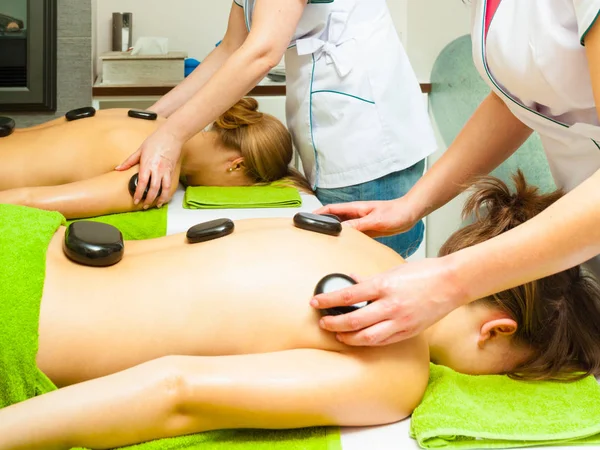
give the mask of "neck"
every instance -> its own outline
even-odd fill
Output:
[[[210,132],[200,132],[186,142],[182,148],[182,157],[181,176],[187,176],[192,172],[197,172],[199,166],[201,166],[207,151],[208,147],[212,145],[214,140],[216,137]]]
[[[426,340],[429,351],[430,357],[431,362],[435,362],[436,357],[437,353],[439,350],[435,344],[435,340],[433,337],[434,333],[433,326],[423,331],[421,334],[425,339]]]

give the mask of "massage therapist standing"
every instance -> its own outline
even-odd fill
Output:
[[[325,307],[376,300],[361,311],[344,316],[328,318],[321,324],[325,329],[336,332],[343,342],[353,345],[380,345],[400,341],[424,329],[460,305],[566,269],[589,260],[588,266],[596,276],[600,276],[600,111],[600,0],[474,0],[473,51],[477,68],[492,90],[445,154],[405,197],[394,201],[332,206],[324,210],[352,220],[350,225],[371,235],[385,235],[404,231],[418,219],[449,202],[474,175],[488,173],[509,157],[534,130],[539,132],[556,184],[568,192],[563,198],[532,220],[498,237],[446,257],[405,264],[390,272],[363,282],[352,288],[317,299],[313,306]]]
[[[134,199],[139,200],[151,175],[151,186],[145,205],[152,205],[162,182],[163,192],[158,201],[159,206],[167,201],[173,170],[180,156],[182,144],[206,126],[257,85],[280,60],[285,52],[287,77],[287,122],[307,176],[323,204],[357,200],[384,200],[402,197],[423,174],[423,160],[436,149],[436,143],[418,83],[395,29],[385,0],[235,0],[232,6],[226,35],[221,45],[214,50],[191,76],[149,109],[170,119],[153,135],[119,169],[125,169],[140,161],[140,179]],[[423,224],[418,220],[410,233],[385,240],[386,244],[405,256],[418,247],[423,235]]]

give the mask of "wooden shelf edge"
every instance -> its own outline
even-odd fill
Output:
[[[120,97],[155,96],[162,96],[166,94],[174,88],[174,86],[94,86],[92,90],[93,97]],[[249,93],[250,96],[286,96],[286,87],[282,85],[276,85],[274,86],[258,86]],[[430,94],[432,86],[431,83],[420,83],[422,93]]]

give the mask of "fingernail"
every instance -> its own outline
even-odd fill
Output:
[[[324,319],[321,319],[319,322],[319,326],[322,328],[326,327],[325,326],[325,322]]]
[[[145,210],[147,210],[149,207],[150,206],[146,205],[142,208]]]
[[[162,207],[162,203],[158,203],[160,204],[157,204],[157,208],[160,209]]]
[[[341,336],[338,334],[336,334],[336,340],[339,340],[337,341],[342,342]]]
[[[134,204],[137,205],[139,204],[139,200],[134,200]]]
[[[318,300],[317,300],[313,298],[310,303],[311,306],[315,308],[318,308],[319,307],[319,303]]]
[[[119,165],[115,167],[115,170],[117,170],[122,166]]]

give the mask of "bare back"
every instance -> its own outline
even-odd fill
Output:
[[[136,150],[144,141],[164,120],[151,121],[129,118],[126,109],[116,109],[97,112],[95,117],[68,122],[64,119],[60,119],[49,125],[38,128],[16,130],[11,136],[0,139],[0,191],[12,188],[60,185],[87,179],[110,172],[128,156]]]
[[[352,229],[347,229],[337,238],[300,230],[294,227],[289,219],[262,219],[237,222],[234,234],[211,242],[193,245],[185,244],[183,236],[178,235],[150,241],[128,242],[125,257],[118,265],[104,269],[85,267],[73,264],[64,257],[61,247],[64,230],[56,234],[48,250],[46,278],[40,318],[40,348],[37,359],[41,369],[57,384],[64,385],[102,376],[166,355],[186,355],[209,356],[260,353],[302,348],[341,351],[348,349],[318,327],[319,314],[308,305],[315,286],[322,277],[332,272],[353,273],[366,276],[387,270],[403,262],[402,258],[390,249]],[[410,359],[428,358],[426,346],[420,337],[389,348],[397,354],[400,349]]]

